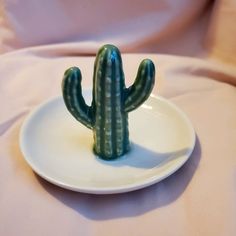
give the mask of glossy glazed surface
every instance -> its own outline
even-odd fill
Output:
[[[126,89],[121,56],[119,50],[114,45],[105,45],[98,51],[94,65],[93,88],[92,96],[93,96],[91,107],[87,105],[83,98],[81,84],[82,76],[79,68],[75,67],[69,68],[64,75],[62,86],[63,97],[67,108],[76,119],[87,127],[93,130],[94,144],[94,150],[101,158],[108,160],[114,159],[123,155],[130,150],[128,123],[128,113],[138,107],[147,99],[151,92],[154,85],[155,75],[155,67],[151,60],[146,59],[141,62],[134,84]]]

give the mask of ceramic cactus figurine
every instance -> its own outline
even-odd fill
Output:
[[[87,105],[82,95],[81,81],[82,77],[79,68],[75,67],[70,68],[65,72],[62,85],[63,98],[67,108],[76,119],[87,127],[93,130],[94,138],[94,152],[103,159],[109,160],[114,159],[128,152],[130,148],[128,125],[128,112],[134,110],[148,98],[154,85],[155,75],[155,67],[151,60],[147,59],[143,60],[140,65],[138,71],[134,84],[126,89],[125,84],[121,56],[119,51],[114,45],[105,45],[98,51],[94,66],[92,103],[90,107]]]

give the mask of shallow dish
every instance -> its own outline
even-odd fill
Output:
[[[88,129],[74,119],[67,110],[61,96],[50,100],[41,105],[31,112],[25,121],[21,129],[20,136],[20,146],[25,159],[35,172],[43,178],[54,184],[64,188],[80,192],[99,194],[108,194],[126,192],[136,190],[151,185],[160,181],[175,172],[185,163],[192,153],[195,143],[195,132],[190,122],[183,112],[174,105],[165,99],[151,95],[149,99],[139,108],[129,114],[129,127],[131,146],[131,151],[119,159],[111,161],[104,161],[97,157],[92,151],[93,139],[92,131]],[[89,104],[91,91],[84,92],[84,96]]]

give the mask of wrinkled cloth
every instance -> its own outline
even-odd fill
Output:
[[[208,1],[189,1],[185,0],[171,1],[120,1],[116,3],[109,1],[98,2],[94,1],[34,1],[5,0],[0,6],[0,80],[0,99],[1,103],[0,126],[0,235],[104,235],[131,235],[196,236],[201,235],[232,236],[236,234],[236,118],[236,99],[235,36],[235,28],[232,22],[235,17],[234,2],[230,0]],[[142,59],[149,58],[153,60],[157,70],[155,86],[153,92],[168,99],[179,107],[189,118],[196,132],[197,139],[193,153],[185,165],[175,173],[161,182],[140,190],[128,193],[108,195],[93,195],[69,191],[49,183],[35,174],[24,159],[19,146],[19,134],[22,124],[29,112],[47,99],[61,94],[61,83],[64,72],[68,67],[79,66],[82,72],[84,89],[91,86],[95,53],[103,43],[113,43],[121,48],[125,75],[127,84],[131,84],[135,78],[138,66]]]
[[[6,0],[2,7],[3,9],[0,38],[2,42],[2,50],[7,51],[19,48],[46,44],[50,44],[68,42],[77,42],[81,44],[88,43],[96,47],[106,43],[111,43],[116,45],[123,50],[131,52],[136,51],[149,51],[154,50],[154,45],[158,45],[158,52],[163,47],[168,50],[171,43],[167,43],[168,39],[178,44],[182,51],[190,51],[191,46],[183,43],[182,39],[178,38],[182,31],[186,31],[186,36],[184,36],[192,39],[185,42],[194,40],[192,51],[199,49],[199,42],[196,41],[200,39],[204,31],[204,20],[208,17],[203,17],[203,22],[195,24],[195,20],[205,14],[204,10],[208,4],[207,0],[192,1],[186,0],[178,0],[146,1],[142,0],[128,1],[122,0],[117,3],[107,0],[99,1],[75,1],[51,0],[49,3],[47,0],[37,1],[33,0],[17,1]],[[198,29],[196,34],[192,26]],[[193,34],[197,36],[195,41]],[[163,45],[167,42],[166,46]]]
[[[236,46],[235,42],[236,32],[236,27],[233,26],[236,19],[236,5],[234,0],[217,0],[213,1],[207,0],[192,1],[188,0],[171,0],[151,1],[137,0],[129,2],[124,0],[114,3],[112,1],[104,0],[98,2],[94,1],[77,1],[71,0],[66,2],[62,0],[43,0],[39,1],[35,0],[3,0],[0,3],[0,53],[11,51],[19,48],[69,42],[76,42],[83,48],[94,54],[101,45],[107,43],[111,43],[116,45],[124,52],[149,52],[211,58],[219,60],[226,63],[236,64]]]
[[[198,59],[151,54],[123,54],[123,60],[125,74],[129,84],[133,81],[138,65],[142,58],[147,57],[153,60],[157,68],[157,82],[153,92],[169,99],[187,114],[196,131],[197,141],[193,154],[187,163],[177,172],[165,180],[150,187],[134,192],[116,195],[100,196],[78,193],[56,187],[37,176],[25,162],[19,147],[19,131],[25,117],[33,108],[50,97],[60,95],[61,91],[60,87],[62,76],[66,68],[77,64],[82,70],[84,87],[91,86],[94,56],[64,55],[68,45],[64,44],[64,48],[42,47],[38,49],[28,49],[3,55],[0,59],[0,69],[1,73],[0,86],[1,105],[0,128],[1,135],[0,144],[0,186],[1,190],[0,201],[0,235],[47,235],[51,234],[62,235],[197,235],[234,235],[236,231],[235,221],[236,217],[235,191],[236,145],[236,109],[235,68]]]

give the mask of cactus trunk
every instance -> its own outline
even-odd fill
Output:
[[[98,55],[98,60],[95,64],[100,66],[95,66],[94,77],[94,90],[93,99],[96,109],[96,113],[94,127],[94,138],[96,141],[94,145],[94,149],[96,153],[106,159],[120,156],[129,150],[128,125],[128,114],[124,111],[123,107],[123,103],[125,95],[125,86],[121,60],[120,55],[115,51],[109,50],[111,51],[101,50]]]
[[[128,88],[125,87],[125,84],[121,56],[119,51],[114,45],[104,45],[99,51],[96,58],[94,66],[93,89],[93,97],[91,106],[87,106],[83,98],[81,88],[81,74],[79,69],[75,67],[68,69],[65,73],[62,86],[64,100],[67,108],[76,119],[89,128],[93,129],[94,139],[94,152],[102,158],[108,160],[116,158],[126,153],[130,148],[128,126],[128,112],[134,110],[146,100],[150,94],[154,85],[155,71],[154,65],[150,60],[146,59],[140,64],[137,76],[133,85]]]

